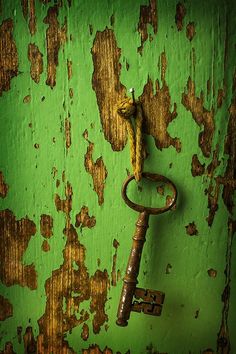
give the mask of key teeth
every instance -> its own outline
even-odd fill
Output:
[[[135,301],[132,305],[131,311],[137,312],[139,313],[144,312],[142,313],[154,316],[160,316],[162,312],[162,307],[161,305],[153,304],[142,302],[137,302]]]
[[[162,306],[164,301],[165,295],[163,292],[158,291],[149,289],[137,288],[136,288],[134,296],[136,300],[135,299],[132,305],[132,311],[151,315],[156,316],[160,316],[162,311]],[[142,301],[137,301],[141,299]]]
[[[137,300],[142,299],[144,302],[149,303],[153,303],[157,304],[162,305],[164,301],[165,295],[163,292],[155,290],[150,289],[136,288],[135,291],[134,296]]]

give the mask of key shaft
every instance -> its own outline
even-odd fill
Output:
[[[123,286],[120,299],[117,316],[117,325],[122,326],[127,326],[131,311],[134,293],[138,282],[138,277],[143,246],[145,242],[146,238],[146,232],[148,227],[149,213],[145,211],[140,213],[138,219],[136,223],[136,228],[133,238],[132,247],[130,253],[126,270],[125,276],[123,280]]]

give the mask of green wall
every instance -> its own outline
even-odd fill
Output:
[[[234,190],[236,185],[236,70],[236,3],[232,1],[184,1],[106,0],[88,1],[10,0],[0,2],[0,132],[1,136],[0,173],[1,218],[0,225],[0,348],[3,353],[161,353],[175,354],[220,353],[236,353],[236,244],[235,240],[236,222]],[[116,325],[116,313],[137,214],[125,205],[120,194],[122,182],[131,170],[125,124],[116,112],[116,103],[129,93],[131,87],[135,87],[135,96],[141,100],[145,116],[144,138],[148,154],[143,170],[163,174],[177,184],[178,198],[176,209],[159,216],[151,216],[139,276],[139,286],[164,291],[165,299],[161,316],[157,317],[132,312],[128,327],[122,328]],[[155,205],[156,191],[143,187],[142,197],[143,203]],[[133,197],[139,193],[133,189]]]

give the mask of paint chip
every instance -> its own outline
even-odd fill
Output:
[[[209,277],[216,278],[217,274],[217,270],[210,268],[209,270],[208,268],[208,272],[207,270]]]
[[[36,232],[36,226],[33,221],[32,221],[26,217],[16,221],[16,218],[12,211],[7,209],[0,211],[0,260],[1,258],[0,267],[0,278],[3,284],[10,286],[17,284],[21,286],[26,286],[33,290],[37,288],[37,276],[34,264],[26,265],[23,263],[22,259],[31,238]]]
[[[113,354],[113,351],[109,348],[107,346],[103,349],[105,350],[101,350],[99,346],[95,344],[91,344],[93,345],[90,345],[88,349],[82,349],[82,354]],[[128,354],[127,352],[126,354]]]
[[[81,337],[84,341],[87,341],[89,337],[89,328],[87,324],[85,323],[84,323],[82,328]]]
[[[76,216],[76,221],[75,225],[76,227],[80,227],[84,228],[85,227],[92,228],[96,225],[96,221],[95,216],[89,216],[89,211],[88,207],[84,206],[83,206],[80,211]]]
[[[55,196],[55,203],[57,211],[61,211],[68,215],[71,212],[72,208],[72,198],[73,192],[71,184],[68,181],[65,187],[65,199],[61,199],[59,195],[57,193]]]
[[[28,60],[29,60],[31,64],[30,69],[30,74],[33,81],[38,84],[40,81],[40,75],[42,74],[43,70],[43,56],[38,47],[35,43],[29,43],[28,48]]]
[[[3,174],[0,170],[0,196],[1,198],[5,198],[6,197],[8,192],[8,188],[9,188],[7,184],[5,183]]]
[[[116,39],[113,30],[107,28],[102,32],[98,31],[96,34],[91,52],[93,61],[94,69],[92,80],[92,86],[94,91],[95,91],[100,114],[100,118],[105,139],[110,142],[111,146],[114,151],[122,151],[127,141],[126,125],[122,118],[119,115],[116,110],[117,103],[124,99],[126,91],[125,87],[121,84],[120,80],[121,66],[119,62],[121,55],[121,49],[117,47]]]
[[[13,307],[9,300],[5,298],[1,295],[0,296],[0,321],[4,321],[8,318],[13,316]]]
[[[89,32],[91,36],[93,33],[93,27],[90,23],[89,26]]]
[[[25,333],[23,337],[25,353],[37,353],[37,344],[35,338],[34,340],[34,336],[33,331],[31,326],[28,326],[26,329]]]
[[[104,193],[105,181],[107,177],[107,172],[106,167],[103,161],[102,157],[99,157],[95,163],[92,156],[94,148],[94,144],[89,141],[88,140],[89,144],[86,154],[85,153],[84,162],[85,170],[92,176],[94,189],[98,197],[98,205],[102,205],[104,201]]]
[[[65,135],[66,149],[69,149],[71,145],[71,123],[69,119],[70,118],[66,118],[65,121],[65,125],[64,127],[65,131]]]
[[[173,146],[179,153],[181,149],[181,143],[178,137],[172,138],[168,131],[168,127],[171,122],[177,117],[177,107],[175,102],[174,107],[171,113],[171,99],[169,89],[165,80],[165,76],[167,64],[165,53],[162,53],[161,58],[161,72],[162,86],[161,88],[158,80],[156,80],[155,86],[155,92],[154,94],[153,81],[149,78],[143,90],[140,100],[142,104],[143,111],[145,119],[144,120],[144,132],[153,136],[155,140],[155,143],[158,149],[168,148],[169,146]]]
[[[138,51],[141,55],[142,54],[143,48],[145,42],[148,38],[148,25],[152,26],[154,34],[157,34],[158,27],[157,12],[157,5],[156,0],[149,0],[149,5],[141,5],[140,8],[140,14],[138,26],[138,30],[140,34],[141,40],[141,44],[139,48],[138,46]]]
[[[3,351],[0,351],[0,354],[16,354],[14,351],[13,345],[12,343],[8,341],[8,342],[5,343],[5,346]]]
[[[47,252],[51,251],[50,250],[50,245],[47,240],[44,240],[41,246],[42,251]]]
[[[0,74],[0,96],[2,96],[2,92],[10,90],[10,84],[12,78],[18,75],[18,57],[16,45],[13,39],[13,20],[9,18],[9,19],[4,20],[0,26],[0,69],[1,67]]]
[[[214,150],[212,159],[211,163],[207,166],[207,174],[210,179],[210,181],[209,186],[207,190],[208,200],[208,204],[209,214],[207,218],[206,219],[208,223],[209,226],[211,226],[214,220],[215,215],[218,209],[218,202],[220,190],[220,185],[218,180],[214,178],[215,172],[215,171],[220,164],[220,161],[218,160],[219,154],[219,148],[218,144],[215,150]]]
[[[115,17],[113,13],[110,18],[110,23],[111,27],[113,27],[115,22]]]
[[[166,272],[164,273],[169,274],[170,274],[172,270],[172,266],[169,262],[166,267]]]
[[[23,330],[22,326],[18,326],[17,329],[17,335],[18,343],[21,344],[22,340],[22,330]]]
[[[217,100],[217,108],[221,108],[223,103],[223,101],[226,95],[225,94],[225,90],[223,89],[218,89]]]
[[[72,61],[67,59],[67,66],[68,80],[71,80],[72,76]]]
[[[191,40],[192,42],[193,37],[196,35],[195,26],[194,22],[189,22],[187,26],[186,27],[186,35],[190,42]]]
[[[49,8],[46,16],[43,22],[49,26],[46,31],[47,51],[47,77],[46,84],[53,88],[56,84],[56,69],[59,63],[58,60],[58,56],[61,45],[64,44],[67,39],[67,24],[65,19],[64,25],[60,28],[58,17],[59,13],[57,4],[54,6]]]
[[[50,238],[53,234],[53,219],[50,215],[44,214],[42,214],[40,218],[40,232],[42,236],[46,238]]]
[[[74,93],[73,88],[69,88],[69,97],[72,99],[74,95]]]
[[[109,284],[109,279],[107,271],[105,270],[102,272],[101,270],[97,270],[94,275],[90,278],[91,300],[90,305],[90,309],[91,313],[94,313],[93,322],[92,320],[93,328],[93,332],[96,334],[100,332],[101,327],[104,323],[108,321],[108,317],[105,311],[105,305],[107,301],[107,291]]]
[[[112,286],[116,286],[117,282],[117,272],[116,268],[117,260],[117,251],[120,244],[119,243],[115,238],[113,241],[113,246],[115,250],[115,252],[113,256],[112,268],[111,275],[111,284]]]
[[[202,176],[204,174],[205,170],[205,163],[203,164],[201,164],[198,158],[197,154],[195,154],[192,156],[192,160],[191,171],[193,177],[200,176]]]
[[[186,227],[185,225],[186,231],[186,233],[190,236],[196,236],[198,235],[198,231],[196,226],[194,222],[189,223]]]
[[[201,97],[197,97],[195,93],[195,84],[189,76],[187,87],[187,93],[182,93],[182,103],[188,111],[192,112],[192,116],[196,123],[201,127],[203,126],[203,131],[200,132],[199,137],[199,145],[205,157],[210,157],[211,153],[213,137],[215,128],[214,119],[214,109],[208,110],[204,107],[204,98],[203,91],[200,96]]]
[[[179,2],[176,6],[176,10],[175,21],[178,31],[181,31],[183,28],[183,21],[186,14],[186,9],[184,5],[185,4],[183,4]]]
[[[85,262],[85,247],[79,241],[75,228],[71,224],[64,229],[64,233],[67,239],[65,247],[63,251],[63,264],[57,269],[53,270],[51,276],[46,280],[45,285],[46,298],[45,311],[41,318],[37,321],[39,325],[38,350],[39,353],[75,353],[69,346],[68,342],[64,338],[66,333],[76,327],[88,320],[89,315],[86,311],[82,311],[81,304],[84,300],[89,300],[90,296],[90,280],[88,271]]]
[[[23,98],[23,103],[30,103],[31,101],[31,95],[28,95]]]
[[[228,122],[227,133],[224,146],[224,152],[229,156],[225,172],[223,179],[225,181],[223,189],[223,193],[222,195],[224,203],[231,214],[233,213],[233,209],[235,204],[234,199],[234,194],[236,187],[235,181],[236,171],[236,155],[235,151],[236,133],[236,98],[234,98],[231,103],[229,110],[229,118]]]

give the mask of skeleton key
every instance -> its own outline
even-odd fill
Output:
[[[123,285],[118,310],[116,324],[120,326],[127,326],[131,311],[142,312],[148,314],[157,316],[161,314],[162,306],[165,296],[163,292],[148,289],[136,288],[138,277],[142,251],[148,226],[149,215],[151,214],[155,215],[163,213],[171,209],[175,205],[177,197],[177,191],[175,185],[167,178],[163,176],[145,172],[141,175],[147,179],[156,182],[160,182],[165,185],[169,186],[173,194],[170,198],[168,198],[166,206],[159,208],[146,207],[132,202],[127,196],[127,188],[129,183],[134,179],[134,175],[129,176],[125,181],[122,188],[122,196],[126,204],[131,208],[140,213],[136,225],[136,229],[133,237],[133,241],[124,279],[123,280]],[[138,302],[139,298],[144,301]],[[133,302],[133,297],[136,299]]]

